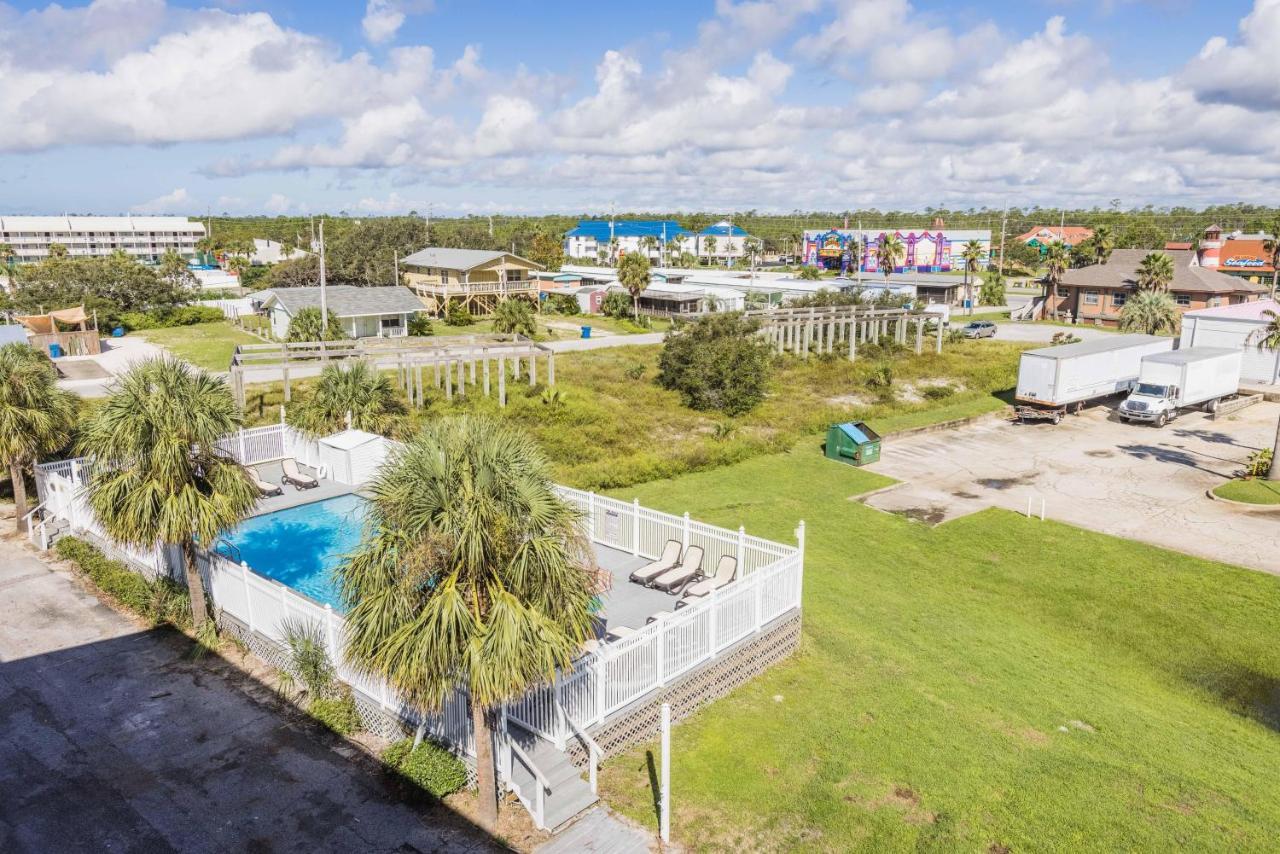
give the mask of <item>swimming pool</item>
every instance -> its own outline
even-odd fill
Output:
[[[354,493],[258,516],[246,520],[224,538],[238,550],[238,556],[256,573],[276,580],[319,602],[341,610],[334,570],[339,566],[344,555],[353,550],[360,542],[366,505],[366,500]],[[225,545],[219,544],[218,551],[226,555]]]

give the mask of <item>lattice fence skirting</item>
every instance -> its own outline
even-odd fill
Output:
[[[247,646],[251,652],[276,669],[287,672],[298,681],[299,677],[293,666],[288,652],[283,645],[249,629],[246,625],[236,618],[219,610],[218,620],[219,630],[234,636]],[[414,728],[392,711],[383,709],[379,702],[353,687],[352,694],[364,729],[388,741],[396,741],[414,735]],[[468,788],[474,788],[477,782],[474,758],[454,751],[466,768]]]
[[[607,757],[614,756],[636,745],[653,741],[658,735],[662,703],[670,703],[673,724],[690,716],[703,706],[729,693],[793,654],[798,649],[801,635],[801,613],[796,610],[763,633],[744,642],[706,667],[695,671],[660,689],[609,719],[590,733]],[[569,737],[566,745],[570,758],[577,767],[585,768],[589,762],[586,749],[578,738]]]

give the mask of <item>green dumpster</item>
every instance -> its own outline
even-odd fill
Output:
[[[881,448],[881,437],[864,422],[854,421],[833,425],[828,429],[825,447],[825,457],[857,466],[865,465],[879,461]]]

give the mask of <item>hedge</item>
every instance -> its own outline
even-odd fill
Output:
[[[393,744],[382,753],[382,761],[390,771],[432,797],[439,798],[460,790],[467,785],[466,768],[461,760],[450,752],[437,744],[424,740],[416,749],[412,749],[413,739],[404,739]]]
[[[153,625],[168,624],[184,627],[190,625],[190,610],[189,597],[184,589],[169,579],[161,578],[151,581],[129,568],[126,564],[108,558],[92,544],[74,537],[62,537],[55,542],[55,552],[61,558],[71,562],[92,581],[94,585],[134,613],[150,621]]]

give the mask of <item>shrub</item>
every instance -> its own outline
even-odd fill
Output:
[[[177,306],[155,309],[145,312],[137,311],[122,312],[116,316],[116,323],[130,331],[193,325],[200,323],[219,322],[223,320],[224,316],[221,310],[212,306]]]
[[[505,299],[496,306],[493,318],[493,325],[496,332],[507,334],[520,334],[530,338],[536,336],[536,323],[533,309],[528,301],[521,299]]]
[[[948,398],[952,396],[956,393],[956,389],[947,383],[942,385],[930,386],[924,388],[921,393],[923,397],[929,400],[940,400]]]
[[[335,696],[323,696],[313,698],[308,707],[308,713],[315,719],[336,733],[346,736],[362,729],[362,722],[351,691],[344,686],[343,690]]]
[[[286,619],[282,625],[285,644],[289,651],[292,667],[307,689],[311,697],[320,698],[328,692],[334,680],[335,670],[329,659],[324,629],[318,622],[291,617]]]
[[[957,328],[953,328],[947,331],[946,339],[948,343],[955,344],[962,343],[965,339],[964,330]]]
[[[409,335],[419,337],[424,337],[433,335],[432,317],[427,312],[418,312],[411,317],[408,324],[408,331]]]
[[[627,293],[620,291],[612,291],[607,293],[601,305],[601,314],[617,319],[627,319],[632,317],[633,306],[631,299]]]
[[[866,379],[866,385],[870,388],[883,390],[891,387],[894,379],[892,366],[887,363],[883,362],[876,365]]]
[[[434,797],[439,798],[460,790],[466,786],[467,778],[466,769],[461,760],[445,749],[431,742],[425,740],[414,750],[411,739],[404,739],[388,747],[381,756],[384,765],[403,780],[412,783],[424,792]]]
[[[1055,332],[1051,338],[1050,343],[1051,346],[1079,343],[1082,339],[1072,333],[1063,331],[1065,332]]]
[[[190,607],[186,591],[168,578],[159,578],[151,582],[121,562],[109,559],[91,544],[74,537],[62,537],[55,543],[55,552],[59,557],[76,565],[96,587],[136,614],[145,618],[154,624],[166,623],[184,627],[189,623]]]
[[[1268,476],[1272,465],[1273,455],[1273,450],[1269,448],[1264,448],[1250,454],[1245,463],[1244,476],[1250,478],[1263,478]]]
[[[771,366],[771,351],[767,342],[756,334],[759,324],[737,312],[711,314],[667,334],[659,360],[659,382],[666,388],[680,392],[685,405],[698,410],[718,409],[728,415],[738,415],[749,411],[764,399]]]
[[[983,279],[979,289],[978,300],[980,305],[989,306],[1003,306],[1006,302],[1005,281],[1002,275],[996,270],[989,270],[983,273]]]
[[[572,316],[580,314],[581,308],[576,298],[566,294],[549,294],[544,306],[544,312]]]
[[[634,381],[639,381],[643,376],[646,371],[646,366],[642,363],[637,362],[625,370],[625,377]]]
[[[455,327],[472,325],[474,320],[470,312],[461,302],[451,301],[446,310],[445,321],[446,325]]]
[[[327,327],[322,325],[322,318],[319,308],[308,307],[300,310],[290,321],[286,335],[288,342],[331,341],[344,340],[348,337],[343,329],[339,320],[332,311],[328,311]]]

